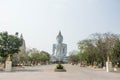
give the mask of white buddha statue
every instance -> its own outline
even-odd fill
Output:
[[[57,44],[53,44],[53,48],[52,61],[55,62],[59,62],[57,61],[64,62],[65,58],[66,58],[67,50],[67,44],[62,43],[63,41],[63,35],[62,37],[61,33],[60,31],[57,37],[56,36]]]

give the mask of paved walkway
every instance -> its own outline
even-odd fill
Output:
[[[55,65],[40,66],[32,67],[26,67],[23,69],[17,69],[17,71],[9,72],[0,72],[0,80],[120,80],[120,73],[117,73],[113,72],[107,73],[106,71],[102,70],[95,70],[87,68],[81,67],[74,65],[75,66],[68,64],[64,64],[64,65],[67,70],[67,72],[54,72],[54,69]]]

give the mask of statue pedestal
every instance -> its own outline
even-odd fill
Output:
[[[5,71],[9,71],[7,72],[12,71],[12,61],[6,61],[5,64]]]
[[[111,72],[112,70],[112,62],[106,62],[106,70],[107,72]]]

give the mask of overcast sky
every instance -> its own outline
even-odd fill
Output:
[[[57,42],[56,41],[56,37],[58,33],[60,29],[64,38],[64,43],[68,44],[68,52],[73,50],[77,50],[77,42],[86,38],[91,34],[94,33],[99,32],[97,33],[111,32],[119,34],[120,32],[120,0],[0,0],[0,31],[8,31],[10,34],[14,34],[16,32],[22,33],[26,42],[26,46],[29,48],[36,48],[39,50],[44,50],[50,53],[52,52],[52,44]]]

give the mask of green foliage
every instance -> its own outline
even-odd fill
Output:
[[[57,64],[56,69],[64,69],[63,65],[59,64]]]
[[[78,42],[78,47],[80,51],[79,54],[77,54],[78,57],[80,62],[84,61],[88,61],[86,62],[90,65],[93,65],[94,62],[97,62],[97,64],[102,64],[102,66],[105,66],[105,62],[107,61],[107,56],[109,56],[111,61],[115,64],[118,63],[120,64],[120,57],[119,59],[120,55],[120,36],[116,34],[108,33],[101,34],[97,33],[96,34],[92,34],[90,39],[86,39]]]
[[[0,35],[0,56],[4,57],[5,59],[8,55],[12,55],[11,56],[15,53],[18,53],[19,51],[19,49],[22,44],[23,40],[19,37],[18,38],[18,33],[14,34],[16,35],[11,35],[7,33],[9,32],[1,32]]]
[[[112,60],[112,62],[114,63],[114,66],[115,64],[118,64],[118,66],[120,67],[120,40],[117,41],[116,44],[114,45],[113,52],[111,53],[111,60]],[[119,64],[118,64],[119,63]]]
[[[78,55],[80,59],[78,60],[83,61],[87,61],[91,66],[92,64],[95,60],[96,60],[95,55],[96,48],[93,43],[95,41],[91,39],[87,39],[82,41],[81,41],[78,43],[80,51],[80,53]],[[93,58],[93,56],[94,56],[94,57]]]
[[[31,61],[33,61],[35,63],[45,63],[50,61],[50,57],[49,53],[48,53],[44,51],[40,51],[42,52],[37,51],[37,52],[31,54]]]
[[[21,54],[19,54],[19,56],[18,60],[16,56],[18,55],[14,54],[13,59],[14,57],[13,62],[14,64],[13,65],[21,64],[24,65],[30,66],[32,64],[33,65],[44,64],[49,63],[50,57],[49,53],[48,53],[44,51],[39,52],[37,49],[34,48],[29,50],[25,53]]]
[[[0,55],[0,62],[2,62],[2,57]]]
[[[55,70],[55,72],[66,72],[66,71],[63,65],[61,64],[57,64]]]
[[[49,53],[45,52],[46,51],[41,51],[40,53],[41,61],[46,62],[44,61],[49,61],[50,60],[50,56]]]

